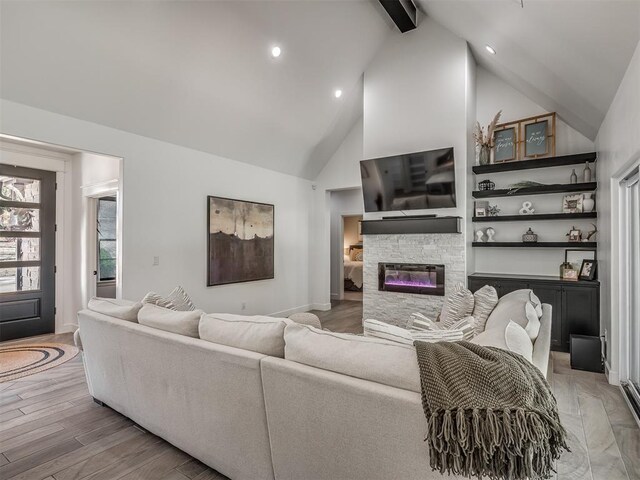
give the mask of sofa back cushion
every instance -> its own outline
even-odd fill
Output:
[[[138,314],[138,322],[143,325],[154,328],[195,338],[198,338],[198,327],[201,315],[205,313],[200,310],[190,311],[177,311],[152,304],[144,304]]]
[[[527,289],[521,289],[509,293],[500,298],[497,304],[487,319],[486,326],[487,330],[500,327],[505,328],[511,319],[523,328],[527,328],[530,318],[526,315],[530,314],[531,310],[526,308],[526,304],[530,301],[530,296],[531,290]],[[534,307],[534,316],[536,315]]]
[[[373,338],[349,334],[336,333],[318,329],[307,325],[288,324],[285,329],[285,358],[295,362],[407,390],[420,392],[420,379],[415,348],[409,345]]]
[[[284,358],[285,343],[284,338],[285,325],[291,322],[287,319],[264,316],[249,316],[215,313],[203,315],[199,325],[199,333],[201,339],[228,346],[239,348],[272,356]]]
[[[123,320],[137,322],[138,320],[138,313],[142,306],[142,303],[118,299],[94,297],[88,301],[88,309],[95,312]]]

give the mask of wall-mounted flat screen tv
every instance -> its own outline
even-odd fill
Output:
[[[360,162],[365,212],[373,212],[447,208],[456,206],[455,181],[454,148],[450,147],[441,149],[366,160]]]

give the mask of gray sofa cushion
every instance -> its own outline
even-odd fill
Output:
[[[411,346],[379,339],[349,334],[343,334],[320,330],[310,326],[289,323],[285,329],[285,359],[303,364],[411,391],[420,392],[420,383],[415,348]]]
[[[151,304],[145,304],[140,310],[138,314],[138,322],[143,325],[158,329],[191,337],[198,338],[198,327],[201,315],[205,313],[199,310],[191,311],[177,311]]]
[[[284,338],[285,325],[292,322],[287,319],[264,316],[248,316],[216,313],[203,315],[200,320],[199,329],[200,338],[212,342],[277,357],[284,358],[285,343]]]

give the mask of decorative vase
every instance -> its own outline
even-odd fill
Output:
[[[594,208],[595,204],[595,200],[592,198],[592,194],[591,193],[587,193],[584,198],[583,201],[583,211],[586,212],[592,212]]]
[[[490,154],[491,150],[489,146],[487,145],[483,145],[480,147],[479,158],[479,164],[482,165],[488,165],[490,162]]]
[[[585,169],[584,167],[583,174],[583,181],[584,183],[588,183],[592,181],[592,172],[589,166],[589,162],[586,162]]]
[[[573,184],[577,184],[577,175],[575,169],[572,169],[572,173],[570,177],[570,183]]]

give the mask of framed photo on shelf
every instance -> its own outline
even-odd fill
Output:
[[[521,159],[531,159],[555,156],[555,135],[556,113],[542,115],[528,118],[520,121],[521,154]]]
[[[568,241],[571,242],[581,242],[582,234],[581,230],[573,228],[574,229],[571,229],[567,235],[568,237]]]
[[[497,126],[496,130],[493,137],[494,151],[494,163],[500,163],[518,160],[518,134],[519,126],[518,121],[514,123],[504,124]]]
[[[579,273],[577,269],[569,268],[564,268],[562,274],[562,279],[567,280],[578,280]]]
[[[596,260],[588,260],[584,259],[582,263],[579,274],[579,280],[594,280],[597,267],[597,263]]]
[[[475,216],[478,217],[486,217],[487,215],[487,211],[485,207],[476,207],[475,210]]]
[[[563,213],[582,213],[584,209],[583,204],[584,197],[583,194],[571,194],[563,196]]]
[[[581,265],[586,260],[593,261],[595,262],[597,258],[596,254],[596,250],[592,249],[581,249],[578,248],[574,249],[565,249],[565,263],[569,263],[576,268]]]

